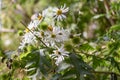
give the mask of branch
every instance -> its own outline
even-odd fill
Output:
[[[92,73],[96,73],[105,74],[115,74],[120,77],[120,74],[115,73],[115,72],[103,71],[92,71]],[[87,56],[94,56],[101,59],[105,59],[94,55],[81,52],[78,52],[74,50],[75,52],[83,54]],[[94,53],[97,51],[93,52]]]
[[[0,28],[0,33],[5,32],[17,32],[13,29],[9,29],[3,28],[1,30]]]
[[[109,1],[108,0],[104,0],[104,4],[106,11],[107,14],[109,14],[110,8]],[[110,17],[108,20],[110,21],[111,25],[114,25],[115,23],[111,16]],[[113,11],[112,10],[112,12],[113,12]],[[111,15],[112,15],[112,14],[111,13]]]
[[[120,77],[120,74],[114,73],[116,72],[104,71],[92,71],[92,73],[104,74],[115,74]]]
[[[74,52],[83,54],[87,56],[92,56],[90,57],[94,56],[100,59],[104,59],[104,58],[96,56],[97,55],[92,55],[96,52],[98,51],[94,51],[92,54],[88,54],[82,51],[81,52],[79,51],[75,51],[74,49]]]

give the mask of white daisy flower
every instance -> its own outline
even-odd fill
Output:
[[[68,52],[69,53],[68,51],[65,51],[63,44],[59,49],[57,46],[57,50],[52,51],[55,53],[53,54],[51,54],[50,57],[54,59],[55,59],[55,64],[58,65],[60,64],[58,63],[60,63],[65,59],[63,58],[69,56]]]
[[[37,20],[41,21],[43,18],[44,17],[43,14],[37,13],[36,13],[32,15],[31,18],[32,21]]]
[[[23,37],[23,39],[21,43],[20,44],[19,49],[23,49],[26,45],[27,44],[32,44],[37,41],[36,40],[36,39],[34,35],[30,32],[26,33]]]
[[[49,30],[45,32],[46,38],[45,36],[46,41],[53,43],[54,42],[62,42],[68,40],[70,32],[69,34],[69,31],[62,29],[64,28],[57,27],[53,27],[51,26],[47,28],[49,29]]]
[[[27,29],[28,27],[28,29],[25,30],[25,32],[29,32],[29,28],[30,30],[34,30],[37,26],[38,22],[35,22],[31,21],[28,25]],[[37,23],[37,24],[36,25],[36,23]]]
[[[62,7],[60,8],[55,7],[53,10],[54,14],[54,18],[58,20],[59,21],[61,21],[65,18],[67,17],[65,15],[69,10],[68,6],[67,8],[66,5],[62,6],[64,7],[60,6]]]
[[[25,35],[24,35],[21,43],[20,44],[19,49],[23,49],[26,45],[27,44],[33,44],[37,43],[37,39],[36,39],[35,35],[39,37],[41,37],[40,32],[38,32],[34,31],[33,33],[29,32],[25,33]]]
[[[30,32],[29,31],[28,29],[33,30],[38,27],[38,26],[42,20],[43,19],[43,15],[39,13],[35,13],[37,14],[33,14],[31,18],[32,21],[29,23],[28,28],[27,30],[26,28],[26,32]]]

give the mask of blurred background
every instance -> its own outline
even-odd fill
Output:
[[[0,49],[2,52],[6,52],[13,51],[17,50],[21,40],[21,36],[18,34],[22,31],[24,31],[25,27],[19,22],[22,21],[28,25],[31,19],[31,16],[35,13],[40,12],[50,6],[55,6],[59,7],[62,5],[67,4],[65,5],[71,9],[68,10],[70,10],[67,15],[68,16],[66,20],[61,22],[63,23],[60,25],[64,27],[69,27],[74,30],[72,31],[76,33],[81,33],[80,39],[81,38],[86,41],[96,41],[98,38],[99,37],[104,35],[109,29],[112,26],[120,23],[120,0],[1,0],[2,4],[2,10],[0,15],[1,23],[2,24],[0,28]]]

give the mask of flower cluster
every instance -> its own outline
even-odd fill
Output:
[[[59,8],[55,7],[49,7],[46,9],[41,12],[43,13],[38,13],[34,14],[31,18],[31,22],[29,24],[26,28],[25,33],[23,36],[22,42],[20,44],[19,49],[23,50],[23,48],[27,45],[25,44],[29,45],[33,45],[39,43],[42,45],[44,45],[46,47],[50,47],[54,48],[54,50],[52,54],[50,54],[50,57],[54,59],[55,60],[55,64],[57,65],[63,61],[65,56],[69,56],[67,51],[65,51],[64,46],[64,42],[68,40],[70,35],[70,31],[67,29],[65,29],[56,24],[56,22],[61,21],[66,18],[66,13],[68,12],[69,8],[64,5]]]

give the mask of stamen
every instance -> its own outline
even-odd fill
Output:
[[[48,30],[53,31],[53,27],[50,25],[49,27],[48,25]]]
[[[62,10],[60,8],[57,12],[57,15],[61,15],[62,14]]]
[[[44,32],[42,31],[40,32],[41,36],[44,36]]]
[[[29,28],[28,30],[26,27],[25,32],[29,32]]]
[[[64,35],[62,33],[58,33],[60,35]]]
[[[56,54],[60,54],[60,53],[57,49],[55,52]]]
[[[42,18],[42,16],[38,16],[38,20],[41,20]]]
[[[51,34],[51,38],[55,38],[57,36],[55,34]]]

